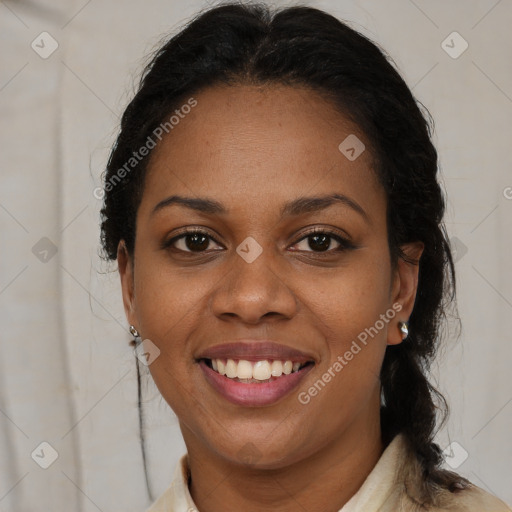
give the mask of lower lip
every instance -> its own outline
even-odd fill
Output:
[[[283,375],[270,382],[264,383],[241,383],[220,374],[209,367],[202,359],[199,364],[207,380],[217,392],[224,396],[227,400],[235,404],[245,406],[263,406],[273,404],[291,392],[314,366],[312,363],[300,370],[287,375]]]

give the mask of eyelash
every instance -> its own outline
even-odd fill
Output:
[[[310,252],[319,255],[337,253],[357,248],[355,245],[345,238],[341,236],[336,232],[320,228],[314,228],[306,233],[292,245],[295,245],[312,236],[319,234],[324,234],[338,242],[340,245],[338,248],[325,251],[302,251],[298,250],[297,252]],[[221,245],[209,232],[196,228],[185,230],[168,240],[164,241],[161,248],[164,249],[173,249],[183,253],[193,254],[197,255],[207,253],[207,251],[186,251],[172,247],[175,242],[190,235],[200,234],[205,236],[219,245]]]

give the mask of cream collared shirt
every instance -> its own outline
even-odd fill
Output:
[[[421,470],[415,458],[409,455],[403,436],[399,434],[391,442],[384,451],[377,463],[358,491],[338,512],[423,512],[427,510],[433,512],[512,512],[512,509],[503,502],[475,485],[456,494],[445,491],[440,492],[436,505],[426,509],[422,508],[418,482],[421,478]],[[188,488],[189,469],[186,455],[183,455],[176,467],[171,484],[146,512],[199,512],[193,501]]]

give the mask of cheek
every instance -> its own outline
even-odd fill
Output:
[[[342,402],[348,407],[357,407],[356,402],[364,399],[371,394],[379,383],[379,374],[387,344],[387,330],[396,313],[391,307],[388,293],[390,282],[389,260],[378,256],[379,251],[367,251],[350,265],[341,268],[329,278],[308,286],[308,293],[302,293],[302,298],[307,301],[312,321],[326,341],[326,349],[320,371],[322,380],[327,382],[331,392],[324,395],[326,400],[338,401],[343,397]]]
[[[171,272],[162,265],[155,264],[155,262],[145,263],[141,260],[139,268],[135,278],[135,297],[137,312],[142,332],[148,337],[152,336],[161,343],[167,343],[173,339],[182,339],[179,335],[200,311],[206,307],[210,283],[204,279],[195,279],[193,275],[187,276],[175,272]]]
[[[379,252],[365,249],[351,258],[350,262],[323,277],[314,279],[303,279],[298,290],[298,294],[315,321],[333,346],[339,345],[338,349],[342,351],[348,341],[357,337],[359,333],[370,327],[390,308],[389,297],[390,278],[389,259],[377,256]]]
[[[160,352],[157,358],[149,366],[150,373],[161,394],[179,418],[187,418],[190,413],[190,403],[201,403],[201,396],[197,395],[195,385],[190,378],[193,364],[192,349],[189,345],[189,341],[197,326],[197,317],[200,311],[206,307],[206,299],[209,288],[207,284],[191,277],[186,278],[164,270],[159,270],[155,264],[144,264],[141,257],[139,267],[140,271],[135,279],[135,291],[137,314],[143,336],[157,346]]]

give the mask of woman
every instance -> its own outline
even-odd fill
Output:
[[[427,123],[405,83],[376,45],[325,12],[304,6],[273,12],[265,5],[226,4],[203,13],[159,49],[141,81],[140,89],[123,114],[120,133],[107,165],[101,237],[107,258],[118,261],[124,306],[131,331],[161,394],[177,415],[187,449],[166,492],[151,506],[150,511],[358,511],[506,511],[507,505],[455,473],[441,469],[442,453],[434,441],[437,404],[444,400],[429,383],[426,372],[438,345],[440,321],[455,290],[454,266],[443,222],[444,198],[436,178],[437,156]]]

